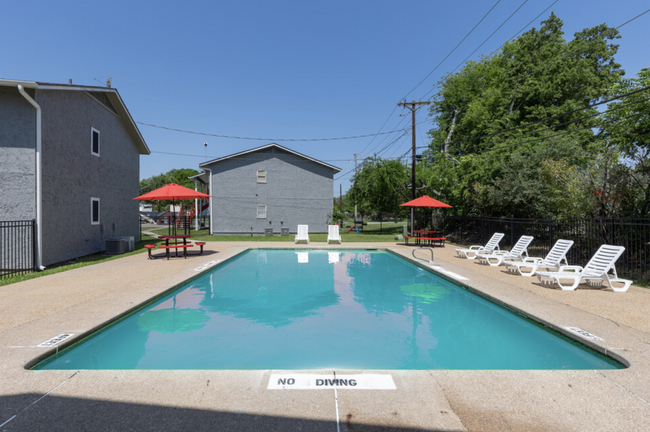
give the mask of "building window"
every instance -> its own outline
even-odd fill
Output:
[[[96,129],[91,127],[91,154],[99,157],[100,155],[100,132]]]
[[[91,225],[99,225],[100,223],[100,199],[98,198],[91,198]]]
[[[267,206],[265,205],[258,205],[257,208],[257,218],[262,219],[266,219],[267,210]]]
[[[267,183],[267,174],[266,170],[257,170],[257,183]]]

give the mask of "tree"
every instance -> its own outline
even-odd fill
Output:
[[[428,186],[439,191],[457,214],[512,215],[523,217],[543,217],[560,212],[564,198],[555,193],[562,183],[574,185],[572,192],[583,198],[593,192],[587,187],[575,187],[577,178],[586,183],[595,166],[593,155],[606,155],[606,146],[594,132],[598,119],[596,109],[581,109],[606,98],[613,87],[620,85],[624,72],[614,59],[618,46],[610,42],[619,37],[617,31],[603,24],[577,33],[569,43],[563,36],[561,20],[553,14],[538,28],[534,28],[504,46],[501,51],[469,63],[457,73],[447,75],[440,83],[440,89],[431,106],[430,115],[436,127],[429,132],[432,139],[429,151],[424,154],[429,168]],[[570,206],[573,214],[579,211],[592,211],[593,207],[587,206]],[[558,176],[560,167],[576,176],[571,179]],[[610,164],[616,161],[616,154],[607,159],[601,158],[599,164]]]
[[[363,213],[374,211],[382,213],[398,214],[401,209],[399,205],[405,202],[410,193],[410,170],[398,160],[388,160],[375,156],[364,160],[360,169],[353,178],[353,184],[347,193],[351,200],[357,202],[358,209]]]
[[[140,181],[140,195],[144,194],[164,186],[170,183],[175,183],[189,188],[194,190],[194,182],[188,178],[198,174],[198,171],[193,169],[184,168],[182,169],[172,169],[171,171],[147,178]],[[157,211],[161,211],[161,209],[166,209],[173,201],[152,201]]]

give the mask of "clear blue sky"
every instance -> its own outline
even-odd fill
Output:
[[[76,84],[103,86],[110,75],[135,121],[171,128],[210,134],[263,139],[259,140],[224,138],[176,132],[138,124],[152,154],[141,158],[141,179],[177,168],[196,168],[206,157],[211,159],[274,142],[339,167],[344,171],[335,177],[333,194],[338,197],[340,183],[347,191],[355,153],[368,156],[380,151],[384,158],[410,154],[411,137],[400,132],[355,139],[297,142],[278,140],[334,138],[374,134],[410,127],[409,111],[395,106],[401,99],[418,100],[431,97],[434,85],[445,73],[455,69],[522,4],[525,0],[501,0],[466,40],[434,72],[430,73],[490,10],[497,0],[321,1],[132,1],[1,1],[3,19],[0,28],[0,78]],[[564,21],[565,38],[571,39],[574,32],[603,23],[616,27],[650,8],[648,0],[560,0],[529,27],[536,26],[553,11]],[[650,63],[650,12],[622,27],[617,58],[630,77]],[[555,1],[529,0],[470,59],[497,49]],[[418,124],[417,143],[424,146],[430,122]],[[418,111],[418,123],[427,120],[427,110]]]

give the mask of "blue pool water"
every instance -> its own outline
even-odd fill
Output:
[[[620,365],[510,312],[389,252],[360,250],[346,251],[316,250],[251,250],[148,305],[37,365],[35,369],[427,369],[614,369]]]

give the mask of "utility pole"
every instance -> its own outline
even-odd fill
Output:
[[[424,105],[430,104],[429,101],[417,101],[408,102],[404,101],[397,104],[398,105],[410,109],[412,113],[412,201],[416,198],[415,186],[416,178],[416,149],[415,118],[415,112]],[[411,236],[413,236],[414,216],[414,209],[415,208],[411,207]]]
[[[354,218],[354,222],[356,225],[357,217],[357,204],[356,199],[355,197],[355,201]],[[355,153],[354,155],[355,165],[355,177],[357,174],[357,155],[359,155]]]

